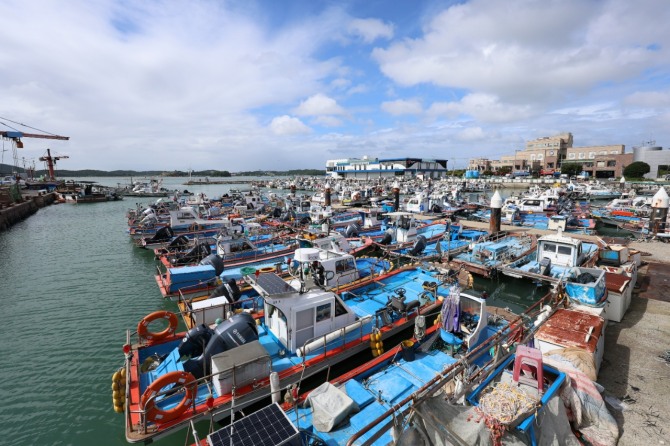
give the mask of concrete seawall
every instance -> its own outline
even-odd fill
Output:
[[[0,210],[0,231],[4,231],[9,229],[17,223],[24,220],[31,215],[35,214],[39,209],[52,204],[55,202],[55,195],[53,192],[48,194],[38,195],[24,195],[24,202],[12,204],[8,206],[3,206]]]

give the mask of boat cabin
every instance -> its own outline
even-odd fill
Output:
[[[345,236],[339,232],[332,232],[328,234],[323,232],[311,231],[307,231],[300,237],[298,237],[298,241],[301,248],[314,248],[340,253],[349,253],[352,248]]]
[[[430,210],[430,200],[428,196],[424,193],[419,193],[409,199],[405,206],[407,212],[415,213],[419,213],[426,212]]]
[[[545,259],[549,259],[551,265],[555,265],[567,267],[573,267],[580,266],[586,259],[588,253],[583,250],[582,241],[575,238],[562,236],[559,230],[559,234],[543,236],[538,239],[537,254],[537,261],[541,262]]]
[[[289,284],[273,273],[265,273],[257,276],[245,276],[248,282],[264,299],[265,324],[270,333],[290,352],[302,356],[310,352],[310,348],[302,349],[308,345],[312,348],[318,348],[323,345],[326,335],[347,328],[357,321],[356,315],[335,293],[317,288],[302,293],[298,292]]]
[[[381,207],[371,207],[363,210],[359,212],[362,222],[362,228],[372,228],[377,227],[386,220],[386,214]]]
[[[394,243],[403,243],[413,241],[416,239],[417,234],[416,221],[413,213],[409,212],[403,212],[400,211],[396,212],[391,212],[386,214],[390,220],[389,230],[392,230]]]

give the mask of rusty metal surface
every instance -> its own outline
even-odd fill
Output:
[[[608,272],[606,272],[606,284],[607,290],[621,293],[624,291],[626,284],[630,281],[630,277],[624,274],[619,274]]]
[[[592,353],[595,352],[597,343],[603,329],[604,320],[600,317],[582,312],[565,309],[558,309],[542,326],[537,332],[535,336],[536,339],[565,347],[578,347],[586,350]],[[587,341],[587,336],[592,326],[593,330]]]
[[[646,267],[646,271],[643,271],[638,281],[640,285],[638,296],[642,298],[651,299],[667,302],[670,302],[670,264],[658,263],[649,263]]]

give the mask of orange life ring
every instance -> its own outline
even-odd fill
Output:
[[[178,323],[178,319],[175,313],[163,310],[154,312],[144,317],[139,323],[137,328],[138,336],[141,338],[152,341],[157,341],[167,337],[175,333]],[[165,330],[156,333],[149,331],[148,326],[151,322],[158,320],[159,319],[168,319],[168,326]]]
[[[146,421],[153,422],[166,423],[177,418],[185,412],[193,402],[197,389],[195,377],[191,373],[183,371],[174,371],[163,375],[151,383],[151,385],[146,389],[141,398],[140,404],[144,409],[146,413]],[[172,384],[182,387],[185,391],[182,400],[174,407],[168,410],[162,410],[157,406],[155,396],[165,387]]]
[[[273,267],[263,267],[262,269],[261,267],[259,271],[262,273],[270,273],[275,271],[275,268]]]
[[[190,225],[189,229],[192,231],[198,231],[200,228],[198,224],[199,223],[194,223]]]

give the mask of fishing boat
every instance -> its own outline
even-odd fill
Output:
[[[537,242],[537,248],[534,252],[500,267],[499,270],[505,275],[516,278],[529,278],[533,280],[544,281],[552,283],[564,282],[576,272],[575,267],[589,267],[594,265],[598,258],[599,245],[581,240],[570,236],[565,236],[560,229],[556,235],[546,235],[539,238]]]
[[[177,316],[172,313],[156,312],[143,319],[135,330],[127,330],[127,342],[124,348],[127,381],[124,394],[126,438],[129,442],[151,441],[185,427],[191,420],[224,418],[232,409],[241,410],[258,398],[270,395],[270,372],[277,371],[281,387],[297,383],[306,378],[369,348],[372,333],[381,333],[380,342],[412,326],[417,316],[431,312],[439,307],[438,295],[446,293],[438,274],[415,266],[398,269],[378,277],[371,283],[346,287],[338,294],[319,288],[311,289],[303,288],[298,292],[275,273],[264,273],[245,276],[245,280],[264,300],[263,318],[256,320],[248,313],[235,314],[213,328],[201,325],[176,335]],[[163,332],[149,332],[152,321],[165,318],[171,323]],[[185,355],[191,359],[181,361]]]
[[[355,258],[351,255],[317,248],[298,248],[292,258],[287,261],[286,266],[279,264],[258,269],[248,268],[245,273],[250,274],[275,273],[284,279],[299,293],[302,287],[338,290],[353,283],[360,284],[390,271],[394,266],[387,260],[375,258]],[[219,278],[211,288],[211,293],[200,296],[186,294],[182,289],[179,294],[178,306],[188,329],[201,324],[209,325],[214,324],[217,319],[223,320],[235,309],[249,310],[253,314],[262,313],[263,305],[256,290],[243,281],[234,277],[225,279]]]
[[[472,243],[469,250],[457,254],[453,257],[450,263],[456,268],[463,268],[472,273],[486,277],[490,277],[497,267],[507,264],[530,254],[535,251],[537,243],[536,238],[532,235],[509,233],[500,233],[488,239]]]

